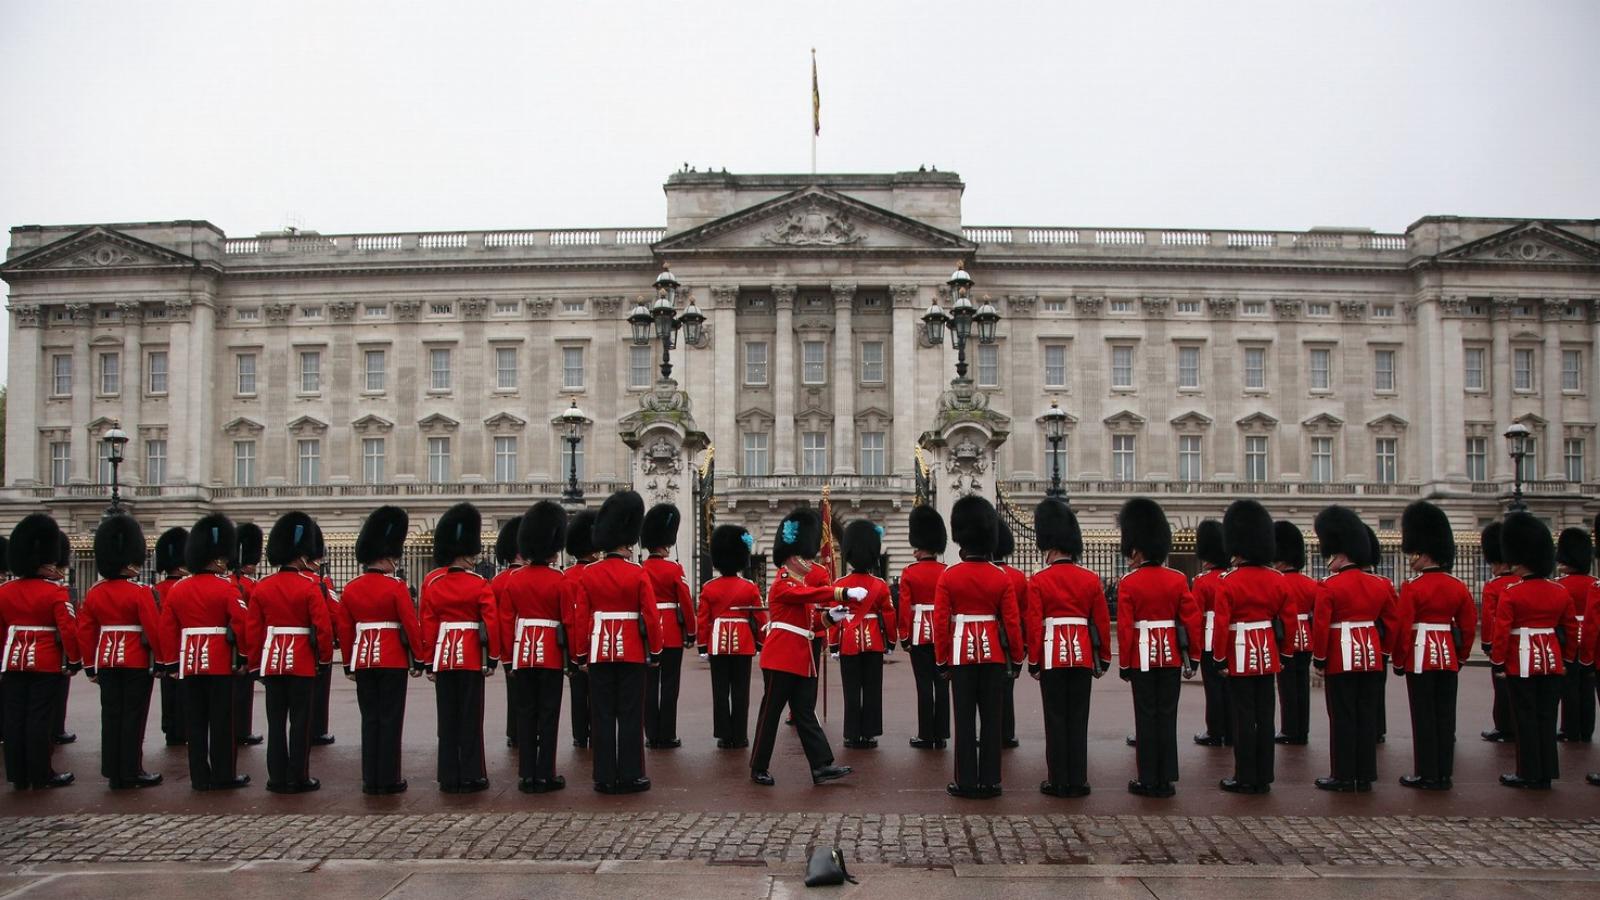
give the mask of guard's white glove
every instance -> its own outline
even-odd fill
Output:
[[[845,590],[845,594],[848,599],[855,601],[862,601],[866,599],[869,593],[867,589],[860,587],[852,587]]]
[[[839,660],[840,656],[839,651],[835,650],[830,653],[830,658],[835,661]]]
[[[829,608],[827,612],[828,617],[834,622],[838,622],[848,617],[849,613],[846,607],[840,606]]]
[[[703,661],[708,660],[709,655],[707,650],[701,649],[698,654],[699,658]]]

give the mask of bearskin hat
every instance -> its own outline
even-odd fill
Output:
[[[402,556],[404,544],[408,535],[409,521],[408,513],[400,507],[386,505],[375,509],[362,524],[355,545],[355,556],[358,564],[365,566],[382,559],[397,559]]]
[[[1480,535],[1480,548],[1484,561],[1491,566],[1504,564],[1503,550],[1501,544],[1503,526],[1501,522],[1496,521],[1491,523],[1483,529]]]
[[[1401,525],[1401,551],[1409,555],[1426,555],[1447,572],[1453,568],[1456,550],[1454,536],[1448,517],[1439,507],[1426,501],[1417,501],[1408,505],[1402,514]]]
[[[1037,545],[1042,552],[1053,551],[1061,553],[1074,560],[1081,558],[1083,551],[1083,540],[1080,526],[1075,514],[1069,505],[1061,500],[1052,498],[1040,502],[1034,512],[1034,524]]]
[[[849,523],[844,529],[842,550],[845,561],[852,571],[863,572],[871,574],[876,572],[881,554],[882,540],[882,529],[877,524],[865,519],[857,519]]]
[[[542,564],[561,553],[567,541],[568,529],[568,519],[566,511],[555,501],[544,500],[534,504],[522,515],[518,517],[519,525],[516,535],[517,552],[527,561]]]
[[[1283,564],[1293,571],[1301,571],[1307,563],[1304,533],[1294,524],[1286,520],[1279,520],[1274,523],[1274,537],[1275,545],[1274,562]]]
[[[7,550],[9,570],[18,578],[34,578],[40,568],[60,563],[60,546],[63,534],[53,517],[43,513],[33,513],[23,518],[14,529],[11,535]]]
[[[593,528],[597,513],[590,510],[582,510],[572,516],[568,524],[566,535],[566,553],[575,560],[585,559],[595,554],[595,546],[593,542]]]
[[[495,547],[495,559],[498,564],[511,564],[519,554],[518,537],[521,520],[521,515],[510,518],[502,525],[497,536]]]
[[[753,544],[753,538],[746,529],[737,525],[725,524],[716,527],[713,531],[710,542],[710,551],[712,564],[716,571],[725,576],[737,576],[748,568],[750,561]]]
[[[909,515],[909,542],[912,548],[936,555],[942,555],[946,550],[948,539],[944,519],[932,505],[921,505],[913,508]]]
[[[594,546],[598,551],[607,552],[620,547],[631,547],[639,543],[645,509],[644,499],[635,490],[616,491],[601,504],[593,527],[592,536]]]
[[[314,549],[310,559],[314,562],[318,562],[326,559],[327,553],[326,544],[324,538],[324,534],[319,524],[314,519],[312,523],[314,542]]]
[[[167,530],[160,535],[155,545],[155,569],[162,574],[169,574],[184,567],[183,553],[187,542],[188,530],[179,526]]]
[[[1594,554],[1594,548],[1589,536],[1582,527],[1570,527],[1560,531],[1556,548],[1556,562],[1579,573],[1587,574],[1592,566]]]
[[[454,505],[441,516],[435,528],[432,553],[434,564],[440,567],[450,566],[457,558],[479,556],[482,552],[482,516],[472,503],[463,502]]]
[[[1555,564],[1555,547],[1549,529],[1541,520],[1528,512],[1509,513],[1505,518],[1501,533],[1503,559],[1508,565],[1525,567],[1535,577],[1547,577],[1552,574]]]
[[[1014,534],[1008,522],[1002,516],[998,518],[998,528],[996,538],[995,560],[1003,562],[1008,559],[1015,551],[1015,539]]]
[[[56,567],[64,571],[70,568],[73,552],[70,540],[65,532],[61,532],[58,538],[56,560]]]
[[[1364,524],[1354,511],[1339,505],[1330,505],[1318,513],[1313,522],[1313,529],[1318,539],[1320,555],[1326,560],[1338,555],[1344,555],[1357,565],[1370,552]]]
[[[268,534],[265,550],[268,565],[280,567],[289,565],[299,558],[316,559],[318,530],[312,518],[303,512],[295,511],[284,514],[273,525]]]
[[[1363,523],[1367,538],[1367,553],[1365,558],[1357,564],[1364,568],[1376,568],[1382,560],[1383,552],[1381,542],[1372,526]]]
[[[1259,502],[1252,499],[1240,499],[1230,504],[1223,518],[1224,542],[1229,556],[1239,558],[1250,564],[1266,565],[1272,562],[1276,555],[1273,522],[1269,513]]]
[[[190,530],[184,551],[185,566],[192,573],[199,573],[211,562],[220,559],[228,562],[235,556],[237,540],[235,525],[223,514],[213,514],[201,518]]]
[[[237,527],[236,535],[237,539],[235,555],[231,563],[231,567],[237,569],[258,565],[261,561],[264,537],[261,527],[254,523],[245,523]]]
[[[950,526],[951,536],[965,556],[988,559],[993,557],[998,544],[999,526],[999,516],[994,506],[986,499],[978,495],[967,495],[956,500],[952,508]]]
[[[100,577],[108,579],[118,577],[129,566],[142,567],[147,555],[146,545],[142,529],[136,519],[125,514],[116,514],[107,517],[98,525],[94,537],[94,554],[96,569]]]
[[[1170,525],[1161,506],[1148,498],[1136,497],[1127,501],[1120,510],[1117,521],[1121,532],[1120,550],[1123,557],[1130,557],[1135,552],[1141,552],[1148,562],[1163,563],[1169,556],[1172,544],[1172,534]]]
[[[1196,528],[1196,557],[1202,562],[1217,568],[1226,569],[1230,567],[1231,558],[1227,551],[1221,521],[1208,519],[1200,522]]]
[[[817,511],[808,507],[792,510],[780,523],[775,537],[772,557],[775,565],[783,565],[790,557],[795,556],[808,560],[817,556],[820,551],[822,534],[821,518]]]
[[[682,518],[681,513],[675,505],[668,503],[661,503],[653,506],[645,513],[640,533],[640,545],[647,549],[654,549],[674,546],[677,542],[677,537]]]
[[[4,536],[0,536],[0,575],[6,575],[10,572],[8,556],[9,539]]]

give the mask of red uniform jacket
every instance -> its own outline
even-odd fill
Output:
[[[474,572],[466,569],[450,567],[433,570],[424,577],[419,601],[424,661],[433,672],[456,671],[481,671],[500,658],[500,632],[496,626],[495,597],[488,581]]]
[[[1587,606],[1589,593],[1598,585],[1596,579],[1588,574],[1572,574],[1557,579],[1557,583],[1566,588],[1573,599],[1577,622],[1578,635],[1575,646],[1581,649],[1587,643],[1589,631],[1600,631],[1600,625],[1587,622]]]
[[[677,562],[665,557],[650,556],[641,565],[650,579],[660,615],[663,647],[693,647],[697,629],[694,605],[683,568]]]
[[[0,657],[0,672],[58,672],[81,663],[78,630],[66,587],[59,583],[39,578],[19,578],[0,585],[0,633],[4,642]]]
[[[181,678],[197,675],[228,675],[235,672],[235,649],[248,647],[246,636],[251,633],[246,623],[246,611],[237,588],[227,576],[211,573],[202,573],[183,578],[165,599],[160,618],[161,640],[159,644],[167,664],[178,663],[177,676]]]
[[[699,599],[697,642],[704,652],[715,655],[752,656],[757,651],[756,634],[765,629],[765,611],[754,609],[735,609],[735,607],[760,607],[762,603],[759,590],[755,584],[739,576],[721,576],[702,586]]]
[[[1203,625],[1200,611],[1186,577],[1178,571],[1153,562],[1134,568],[1118,582],[1118,649],[1120,666],[1125,669],[1179,668],[1185,665],[1185,652],[1192,661],[1202,654]],[[1185,635],[1180,642],[1180,628]]]
[[[815,677],[816,671],[811,650],[812,626],[818,611],[845,602],[843,590],[827,585],[814,586],[794,578],[787,568],[782,568],[769,589],[767,634],[760,657],[761,669]],[[804,581],[812,581],[809,573]]]
[[[1325,661],[1327,675],[1382,671],[1385,661],[1399,635],[1397,597],[1392,582],[1350,565],[1325,579],[1318,594],[1313,620],[1313,654],[1315,659]]]
[[[804,584],[811,587],[829,587],[833,580],[829,569],[817,563],[811,563],[804,580]],[[816,639],[825,639],[829,623],[824,607],[813,607],[812,614],[811,627]]]
[[[1222,578],[1227,570],[1220,568],[1205,568],[1192,582],[1190,589],[1201,612],[1203,624],[1202,645],[1209,650],[1214,644],[1215,603],[1222,590]]]
[[[1220,576],[1220,587],[1215,600],[1211,651],[1216,662],[1225,667],[1227,674],[1237,676],[1254,676],[1274,674],[1281,670],[1280,649],[1276,634],[1279,629],[1287,638],[1295,623],[1293,602],[1281,572],[1259,565],[1241,565]]]
[[[892,601],[887,583],[873,575],[858,572],[849,574],[835,582],[835,587],[844,589],[855,587],[868,589],[868,596],[852,615],[829,627],[829,644],[843,656],[852,656],[864,653],[885,653],[892,648],[893,639],[889,636],[896,633],[896,619]]]
[[[624,557],[609,555],[599,562],[588,565],[582,573],[574,617],[579,642],[574,648],[574,655],[590,664],[603,663],[646,663],[649,655],[659,654],[663,646],[660,614],[650,579],[641,566]]]
[[[1586,630],[1580,650],[1580,660],[1587,665],[1595,665],[1600,654],[1600,625],[1595,625]],[[1590,589],[1586,602],[1585,619],[1591,623],[1600,623],[1600,582]]]
[[[1094,573],[1072,562],[1060,560],[1035,573],[1029,584],[1029,601],[1024,611],[1023,631],[1027,645],[1029,663],[1048,670],[1059,668],[1094,668],[1094,642],[1089,629],[1094,628],[1098,636],[1100,668],[1110,668],[1112,644],[1108,604],[1100,578]]]
[[[249,662],[251,670],[264,676],[287,675],[303,677],[315,676],[318,664],[332,664],[334,648],[334,634],[328,606],[318,585],[319,577],[315,572],[291,568],[285,568],[255,583],[248,610]]]
[[[1462,660],[1469,656],[1476,632],[1476,610],[1470,592],[1461,581],[1440,569],[1429,569],[1406,582],[1399,592],[1398,629],[1392,645],[1393,661],[1396,668],[1406,672],[1457,671]]]
[[[571,564],[562,573],[564,579],[572,588],[563,592],[561,620],[577,626],[577,604],[581,591],[581,575],[589,563],[579,561]],[[569,657],[576,660],[586,651],[587,641],[587,633],[569,632]]]
[[[489,579],[489,586],[494,597],[497,611],[503,606],[504,596],[504,588],[510,576],[524,566],[520,564],[512,564],[503,569]],[[508,647],[503,634],[501,644],[502,648]]]
[[[510,669],[563,669],[569,655],[563,644],[570,645],[576,630],[567,609],[571,606],[566,595],[579,588],[559,570],[543,563],[523,566],[497,579],[496,600],[500,646]]]
[[[346,670],[409,668],[418,661],[417,654],[423,645],[418,614],[405,583],[391,574],[369,570],[347,584],[334,608],[335,622]]]
[[[79,646],[84,652],[84,663],[93,671],[106,668],[150,669],[162,654],[157,648],[161,639],[160,617],[151,588],[134,580],[119,578],[99,581],[89,590],[77,614]]]
[[[1480,626],[1482,649],[1487,654],[1490,650],[1494,636],[1493,632],[1497,619],[1497,610],[1499,598],[1507,587],[1518,582],[1520,578],[1513,574],[1505,574],[1492,579],[1483,586],[1481,600],[1481,622]]]
[[[901,606],[898,621],[899,639],[915,645],[931,644],[933,640],[932,616],[937,585],[946,567],[943,563],[933,559],[922,559],[912,563],[903,570],[900,583],[901,593]]]
[[[934,626],[935,658],[938,665],[961,665],[1007,662],[1007,656],[1001,644],[1002,628],[1011,663],[1022,663],[1027,652],[1021,633],[1021,611],[1011,577],[999,566],[989,561],[965,560],[948,568],[941,576],[935,592]]]
[[[1314,579],[1298,571],[1284,573],[1285,585],[1290,595],[1295,615],[1295,628],[1287,634],[1285,653],[1311,653],[1311,622],[1314,612],[1316,597],[1320,589],[1320,584]]]
[[[1491,665],[1502,668],[1511,677],[1565,674],[1565,662],[1575,658],[1577,629],[1576,608],[1570,593],[1559,584],[1546,578],[1530,577],[1509,586],[1503,591],[1496,609],[1497,617],[1490,654]]]

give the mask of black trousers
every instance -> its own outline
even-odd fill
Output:
[[[310,725],[313,736],[319,737],[330,734],[329,707],[331,696],[332,666],[320,669],[316,677]]]
[[[306,781],[309,777],[310,723],[316,679],[310,676],[275,675],[263,678],[267,721],[267,763],[269,784],[290,786]]]
[[[999,786],[1001,782],[1002,717],[1005,693],[1011,680],[1004,663],[986,663],[982,664],[952,666],[951,690],[953,703],[954,729],[955,783],[960,787]]]
[[[641,663],[619,663],[595,663],[589,666],[592,718],[593,775],[596,784],[622,784],[644,777],[643,732],[645,689],[647,664]]]
[[[1148,786],[1167,786],[1178,780],[1177,731],[1177,710],[1180,687],[1180,670],[1176,668],[1156,668],[1146,672],[1133,670],[1131,677],[1135,721],[1138,780]]]
[[[573,742],[587,744],[590,739],[592,713],[590,699],[590,678],[587,671],[579,670],[570,670],[568,674],[570,693],[570,724]]]
[[[670,742],[677,739],[677,713],[684,651],[683,647],[666,647],[661,652],[658,666],[647,667],[645,685],[645,700],[643,724],[645,737],[650,741]]]
[[[1089,718],[1092,678],[1091,669],[1075,667],[1046,670],[1041,673],[1040,686],[1045,732],[1045,754],[1049,781],[1056,786],[1085,786],[1087,782],[1087,727]]]
[[[936,667],[934,648],[932,644],[912,645],[908,652],[911,660],[917,695],[917,737],[926,740],[948,740],[950,733],[950,708],[949,683],[939,676]]]
[[[176,678],[164,677],[159,679],[161,729],[167,742],[171,744],[183,743],[187,737],[187,730],[183,720],[183,706],[181,685]]]
[[[435,676],[437,720],[437,780],[442,788],[455,788],[486,777],[483,735],[485,676],[481,671],[439,671]]]
[[[1308,739],[1309,723],[1311,652],[1299,652],[1290,657],[1277,677],[1278,684],[1281,726],[1281,732],[1292,741],[1304,742]]]
[[[745,741],[749,740],[748,719],[751,667],[754,657],[733,655],[709,655],[711,680],[714,737],[720,740]]]
[[[1379,687],[1374,697],[1374,701],[1377,712],[1376,717],[1376,732],[1379,738],[1386,738],[1387,728],[1387,681],[1390,668],[1390,657],[1386,655],[1383,658],[1383,665],[1378,674]]]
[[[143,773],[142,752],[153,685],[153,676],[148,670],[128,668],[100,668],[96,675],[101,701],[101,775],[114,781],[130,780]]]
[[[840,655],[840,668],[844,697],[844,711],[843,734],[846,739],[874,738],[882,734],[883,704],[882,680],[884,653],[869,652],[853,655]]]
[[[0,728],[4,741],[4,757],[7,779],[19,788],[42,784],[53,775],[50,760],[54,734],[54,715],[59,675],[53,673],[7,672],[0,675]]]
[[[1596,680],[1594,667],[1569,664],[1565,671],[1558,731],[1569,741],[1591,742],[1595,731],[1596,715]]]
[[[1514,738],[1516,731],[1516,717],[1514,713],[1512,695],[1508,679],[1499,678],[1490,676],[1493,693],[1492,710],[1492,722],[1494,730]]]
[[[815,711],[818,686],[818,678],[786,672],[763,670],[764,690],[758,715],[750,765],[753,772],[764,772],[769,770],[777,733],[786,705],[793,720],[810,768],[814,770],[833,764],[834,758],[828,739],[817,720]]]
[[[516,706],[515,710],[516,740],[519,753],[519,778],[549,780],[556,774],[556,757],[563,686],[562,669],[528,668],[509,673],[508,684],[515,684]]]
[[[511,746],[517,746],[518,736],[517,725],[518,691],[520,687],[520,681],[510,676],[508,667],[508,676],[505,683],[506,700],[505,707],[505,736]]]
[[[1002,707],[1002,738],[1004,742],[1010,743],[1016,741],[1015,708],[1015,691],[1016,679],[1007,679],[1008,683],[1004,687]]]
[[[361,718],[361,760],[362,782],[365,787],[379,788],[397,785],[402,779],[402,742],[409,676],[408,670],[403,668],[371,668],[354,672],[357,697]]]
[[[55,706],[53,711],[52,736],[66,733],[67,710],[72,679],[70,675],[62,674],[57,676]]]
[[[1275,694],[1275,675],[1228,675],[1224,677],[1232,720],[1232,734],[1235,762],[1235,780],[1246,785],[1268,785],[1274,781],[1275,747],[1274,740]]]
[[[1330,756],[1332,777],[1342,780],[1375,781],[1377,777],[1377,743],[1380,732],[1382,711],[1381,700],[1385,686],[1384,672],[1349,672],[1327,675],[1325,679],[1325,693],[1330,725]]]
[[[218,783],[229,781],[235,777],[237,747],[233,724],[233,683],[235,675],[191,675],[181,679],[184,701],[184,718],[187,731],[188,757],[191,786],[203,788]]]
[[[1431,671],[1420,673],[1410,673],[1405,677],[1410,704],[1414,751],[1415,774],[1425,779],[1447,779],[1452,777],[1455,743],[1458,673],[1454,671]]]
[[[1233,739],[1233,722],[1228,681],[1224,674],[1225,665],[1214,660],[1213,655],[1208,652],[1202,655],[1200,667],[1205,699],[1205,713],[1206,733],[1213,737],[1220,737],[1226,742],[1231,743]]]
[[[234,707],[233,718],[237,739],[242,739],[253,734],[254,678],[249,673],[235,675],[234,688]]]
[[[1517,775],[1531,781],[1553,780],[1559,777],[1559,761],[1555,736],[1558,710],[1564,685],[1564,675],[1541,675],[1528,677],[1507,677],[1516,724]]]

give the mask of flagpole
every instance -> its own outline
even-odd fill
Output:
[[[820,100],[818,89],[816,58],[816,52],[815,47],[811,48],[813,75],[813,132],[811,138],[811,174],[815,175],[817,171],[817,138],[820,128],[819,112]]]

